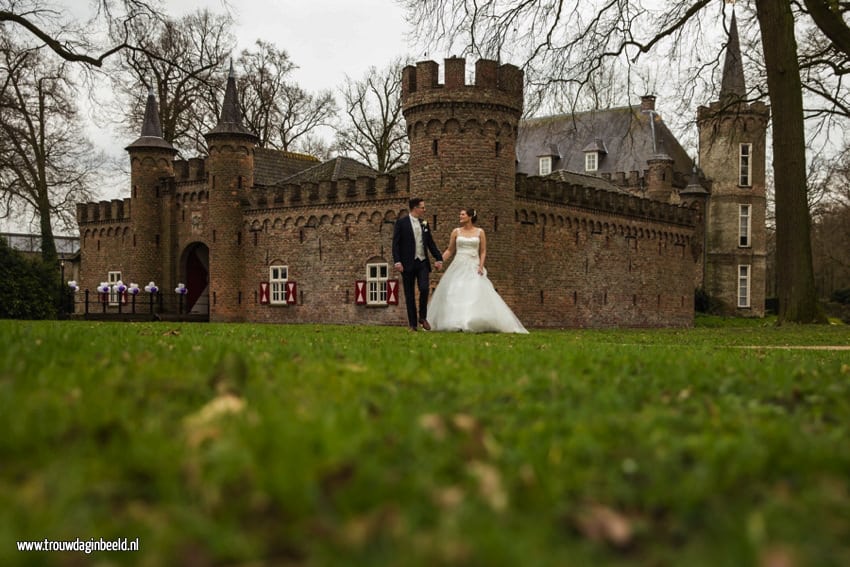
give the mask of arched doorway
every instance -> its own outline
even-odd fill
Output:
[[[209,248],[201,242],[188,245],[183,255],[182,272],[185,276],[185,281],[188,292],[186,296],[186,312],[199,315],[209,315]]]

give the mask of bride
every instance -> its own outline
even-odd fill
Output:
[[[459,213],[460,226],[452,231],[449,247],[443,254],[444,262],[456,257],[440,280],[428,309],[428,321],[432,329],[438,331],[498,332],[527,333],[523,325],[496,291],[486,274],[484,266],[486,258],[486,237],[483,230],[474,226],[478,216],[473,208],[464,208]]]

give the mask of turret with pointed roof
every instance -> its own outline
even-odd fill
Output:
[[[760,101],[748,103],[736,19],[733,12],[730,24],[720,92],[717,100],[698,109],[699,147],[700,167],[705,174],[710,193],[706,208],[706,224],[708,228],[705,239],[703,286],[708,295],[722,303],[724,314],[744,316],[763,316],[766,285],[766,239],[765,218],[766,208],[765,175],[766,134],[770,108]]]
[[[245,317],[242,296],[248,292],[244,285],[243,214],[242,204],[247,201],[247,193],[254,186],[254,158],[258,137],[243,126],[235,78],[232,62],[218,125],[205,135],[208,143],[209,156],[208,160],[209,224],[205,229],[210,247],[209,292],[213,300],[210,306],[210,321],[242,321]]]
[[[132,260],[131,269],[126,271],[137,281],[154,281],[161,285],[168,285],[172,282],[163,281],[166,272],[162,266],[171,260],[167,253],[162,250],[160,243],[171,226],[162,213],[162,202],[168,192],[170,181],[174,176],[174,157],[177,152],[171,143],[163,139],[156,97],[151,89],[148,94],[140,137],[125,148],[130,155],[132,195],[132,209],[131,214],[134,246],[131,254]]]

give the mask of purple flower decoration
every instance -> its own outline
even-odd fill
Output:
[[[124,282],[120,280],[114,284],[113,289],[116,293],[121,294],[122,294],[127,290],[127,286],[123,283]]]
[[[186,287],[183,283],[178,283],[178,285],[175,289],[175,292],[181,295],[184,295],[188,293],[188,289]]]
[[[108,282],[101,282],[97,288],[97,292],[105,294],[110,292],[110,286]]]
[[[74,293],[78,292],[79,288],[79,286],[75,280],[71,280],[67,282],[67,283],[69,287]]]
[[[138,294],[140,291],[138,284],[134,283],[130,283],[127,291],[134,296]]]
[[[152,280],[151,282],[145,286],[144,290],[149,293],[154,294],[158,292],[158,288]]]

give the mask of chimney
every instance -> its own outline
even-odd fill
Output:
[[[653,95],[645,95],[641,97],[641,111],[655,111],[655,103],[656,97]]]

